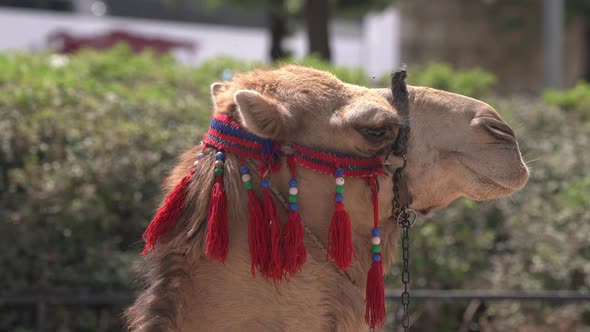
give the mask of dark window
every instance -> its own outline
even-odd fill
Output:
[[[71,1],[67,0],[0,0],[0,6],[20,8],[36,9],[40,9],[56,11],[64,11],[68,12],[74,10]]]

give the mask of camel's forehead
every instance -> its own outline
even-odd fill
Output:
[[[271,70],[257,70],[247,73],[239,75],[234,79],[235,88],[240,89],[253,89],[263,93],[279,95],[300,92],[310,95],[322,95],[328,93],[343,92],[346,88],[344,83],[331,73],[305,67],[294,65],[287,65],[280,68]]]

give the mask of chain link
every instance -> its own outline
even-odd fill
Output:
[[[401,295],[401,300],[403,308],[403,316],[402,325],[405,332],[409,331],[410,321],[409,307],[410,301],[410,295],[408,289],[410,281],[409,258],[409,229],[411,225],[406,212],[404,210],[401,222],[402,232],[402,259],[403,267],[402,271],[401,280],[404,286],[404,290]]]
[[[410,256],[409,230],[412,224],[407,210],[408,206],[401,206],[399,188],[399,184],[402,179],[403,167],[395,171],[393,178],[394,183],[393,186],[394,196],[393,209],[393,213],[402,231],[402,269],[401,280],[404,286],[404,289],[401,295],[401,301],[403,309],[403,314],[402,325],[405,332],[409,332],[410,322],[410,314],[409,312],[410,296],[409,292],[410,274],[409,264]]]

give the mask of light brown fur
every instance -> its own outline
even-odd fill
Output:
[[[208,151],[198,164],[189,192],[183,214],[173,231],[143,262],[145,288],[136,302],[126,313],[129,329],[137,331],[364,331],[364,288],[370,263],[369,244],[372,225],[370,191],[364,180],[346,178],[345,204],[353,225],[353,243],[359,259],[348,269],[352,282],[338,272],[334,264],[326,261],[325,254],[309,237],[304,237],[309,260],[291,282],[275,285],[259,276],[252,278],[247,237],[247,194],[240,180],[238,160],[231,154],[226,159],[225,183],[229,205],[230,248],[227,263],[209,262],[203,249],[209,194],[213,181],[213,151]],[[401,121],[392,105],[391,92],[386,89],[369,89],[342,83],[329,73],[296,66],[288,66],[272,71],[256,71],[236,77],[233,81],[212,85],[215,112],[227,113],[259,136],[330,150],[361,155],[373,155],[393,143]],[[446,205],[460,196],[488,199],[504,196],[524,186],[528,175],[515,140],[502,136],[503,122],[491,107],[474,99],[426,88],[410,87],[410,136],[407,173],[414,201],[412,207],[425,211]],[[300,213],[303,221],[320,239],[326,240],[333,207],[334,177],[298,167]],[[390,175],[380,177],[380,210],[385,270],[389,270],[395,255],[397,227],[391,220],[392,185]],[[168,191],[188,172],[197,153],[196,147],[185,153],[165,184]],[[289,177],[285,166],[273,176],[272,181],[286,197]],[[500,134],[476,119],[484,115],[500,121]],[[388,128],[387,133],[379,139],[368,139],[365,130],[373,127]],[[280,208],[282,221],[286,221],[286,213]],[[400,163],[400,159],[392,157],[391,162]]]

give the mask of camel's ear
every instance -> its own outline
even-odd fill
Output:
[[[234,97],[239,112],[243,120],[243,125],[253,133],[262,137],[278,140],[285,138],[290,131],[291,117],[290,113],[274,101],[269,99],[255,91],[251,90],[239,90],[235,92]]]
[[[220,93],[225,90],[225,85],[222,83],[216,82],[218,83],[213,83],[210,88],[211,90],[211,96],[214,109],[216,109],[218,108],[218,104],[217,103],[216,98],[219,94]]]

